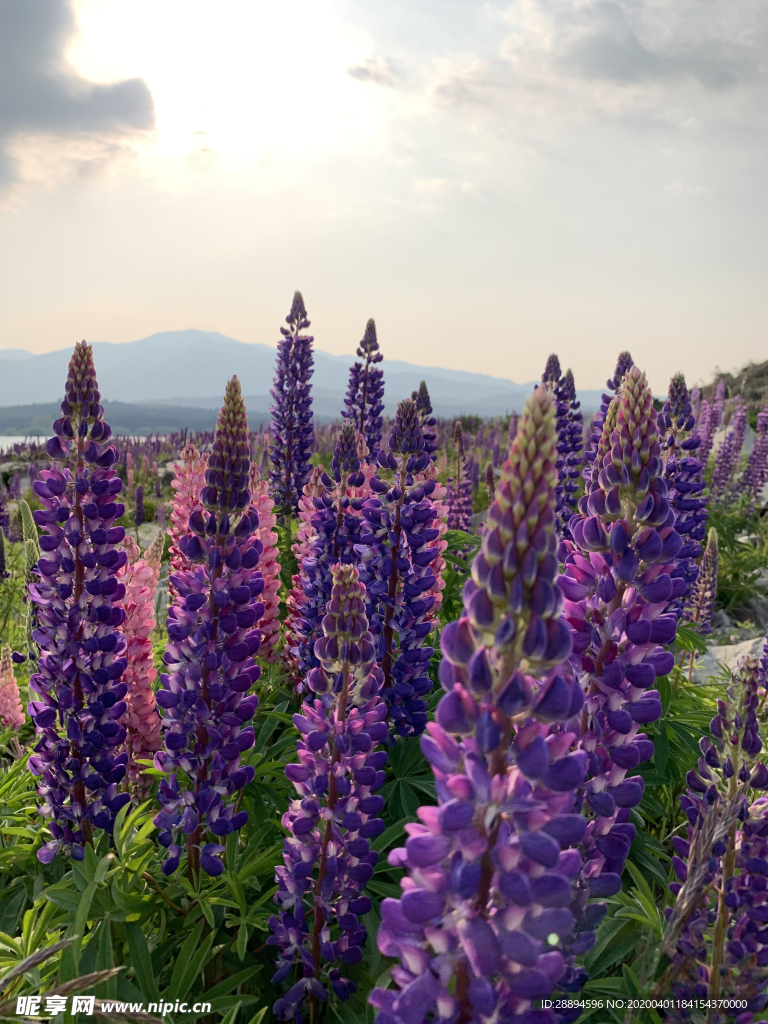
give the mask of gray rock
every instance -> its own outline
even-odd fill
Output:
[[[693,680],[700,683],[706,682],[714,677],[722,676],[725,669],[729,674],[735,669],[740,658],[751,654],[761,655],[764,641],[762,636],[736,644],[710,647],[706,654],[700,656],[694,661]]]

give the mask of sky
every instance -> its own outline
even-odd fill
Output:
[[[126,342],[161,331],[196,327],[275,346],[295,288],[303,291],[318,348],[351,354],[373,315],[384,356],[528,381],[539,376],[551,350],[573,369],[579,387],[601,387],[625,347],[648,373],[657,394],[680,369],[691,384],[768,355],[765,318],[768,311],[768,0],[386,0],[50,0],[0,0],[0,348],[60,349],[80,338]]]

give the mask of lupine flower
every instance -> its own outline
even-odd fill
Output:
[[[495,490],[495,479],[493,463],[490,461],[486,464],[485,479],[485,483],[489,498],[489,503],[493,501],[493,497]]]
[[[710,487],[710,497],[713,502],[728,507],[733,504],[737,496],[734,486],[735,478],[740,465],[741,455],[746,429],[746,406],[740,396],[735,396],[734,401],[734,408],[728,430],[716,454],[715,466]]]
[[[125,697],[126,711],[123,720],[127,733],[124,749],[130,755],[127,769],[128,779],[134,786],[140,782],[143,767],[137,762],[141,759],[151,759],[162,746],[161,721],[157,711],[153,683],[158,674],[153,664],[153,651],[151,634],[156,625],[154,612],[164,540],[164,535],[159,532],[142,559],[138,545],[131,537],[125,537],[124,545],[129,560],[117,576],[126,590],[122,605],[126,617],[120,628],[126,639],[126,656],[128,663],[123,677],[128,689]]]
[[[671,961],[672,992],[679,998],[717,998],[723,995],[749,996],[750,1004],[742,1024],[750,1022],[752,1012],[762,1010],[768,1002],[763,992],[768,981],[768,943],[763,931],[768,903],[767,883],[768,821],[765,796],[748,808],[748,789],[768,789],[768,769],[756,759],[763,747],[756,712],[758,704],[758,662],[754,656],[739,661],[724,699],[718,700],[718,712],[710,724],[711,736],[700,740],[701,755],[697,769],[687,773],[688,790],[680,801],[689,823],[687,840],[675,837],[673,867],[680,881],[669,885],[677,903],[666,911],[669,924],[665,942]]]
[[[133,491],[134,487],[134,474],[132,458],[132,455],[129,451],[126,455],[126,482],[128,491]]]
[[[171,503],[171,524],[167,531],[171,539],[169,554],[171,575],[191,568],[191,564],[183,555],[180,548],[180,539],[189,533],[189,519],[193,512],[202,508],[200,493],[205,482],[206,459],[198,451],[192,443],[185,445],[173,467],[174,476],[171,482],[171,486],[174,492]],[[177,596],[169,580],[169,595],[172,600]]]
[[[160,784],[158,798],[163,810],[153,819],[160,830],[159,840],[169,851],[162,871],[168,875],[177,869],[182,853],[182,839],[186,836],[189,874],[194,877],[201,869],[212,876],[225,870],[219,856],[225,849],[215,840],[241,828],[248,816],[224,800],[252,781],[254,769],[240,764],[240,755],[254,744],[253,728],[245,724],[252,719],[259,700],[256,694],[245,696],[261,674],[254,660],[260,646],[260,633],[254,627],[265,612],[259,598],[265,585],[257,568],[263,545],[254,535],[259,525],[248,488],[250,460],[246,414],[237,376],[227,386],[200,497],[204,511],[196,510],[189,519],[190,533],[181,538],[180,550],[196,568],[174,574],[173,580],[178,596],[167,617],[168,641],[165,658],[170,674],[162,675],[156,701],[163,710],[166,749],[155,754],[154,766],[169,775]],[[203,842],[209,831],[215,841]]]
[[[468,533],[471,529],[472,499],[472,485],[469,466],[465,457],[463,439],[463,432],[461,421],[457,420],[455,425],[453,442],[455,450],[455,477],[448,480],[448,529],[461,530]]]
[[[747,465],[739,486],[739,492],[746,497],[748,514],[752,514],[756,502],[768,480],[768,402],[757,417],[757,430],[754,444],[748,459]]]
[[[557,665],[570,654],[570,633],[560,614],[561,599],[555,585],[555,409],[552,396],[542,387],[529,398],[509,460],[505,463],[465,599],[465,614],[442,631],[441,680],[446,691],[421,743],[435,777],[439,805],[418,810],[419,823],[407,825],[407,845],[390,853],[390,864],[406,868],[401,899],[384,899],[378,941],[382,954],[401,959],[391,973],[395,988],[374,990],[369,1000],[378,1009],[377,1024],[420,1024],[428,1020],[480,1022],[534,1019],[549,1024],[556,1020],[554,1013],[532,1013],[532,1000],[549,997],[557,987],[570,990],[583,980],[569,961],[575,951],[585,952],[595,941],[589,926],[574,940],[574,880],[582,864],[576,846],[587,824],[574,810],[577,789],[585,774],[587,755],[568,752],[577,735],[564,724],[579,712],[584,696],[568,670],[561,674]],[[605,911],[605,907],[591,910],[593,925]]]
[[[365,613],[365,590],[354,566],[337,564],[332,568],[332,592],[322,624],[323,635],[315,644],[318,666],[310,671],[306,683],[316,698],[305,703],[293,720],[302,737],[298,742],[299,763],[287,765],[286,774],[298,793],[283,816],[282,825],[290,833],[284,842],[283,865],[276,869],[278,891],[274,898],[282,911],[271,918],[268,944],[279,947],[280,957],[273,983],[280,984],[297,966],[301,974],[287,994],[276,1001],[274,1011],[278,1019],[302,1022],[301,1006],[305,997],[326,1001],[329,987],[344,1001],[356,986],[341,974],[344,965],[359,963],[367,933],[359,918],[371,909],[371,900],[361,893],[374,870],[379,855],[370,850],[370,841],[383,831],[383,798],[375,793],[385,782],[386,752],[374,749],[387,737],[386,705],[381,699],[382,673],[376,666],[373,640]]]
[[[560,536],[570,536],[568,524],[575,510],[581,472],[583,441],[583,419],[576,393],[572,371],[568,369],[564,377],[559,378],[554,390],[557,407],[558,456],[557,460],[558,478],[557,497],[559,526],[558,531]]]
[[[276,373],[271,394],[273,399],[271,429],[274,440],[269,453],[272,464],[270,475],[271,492],[278,510],[285,515],[291,508],[296,512],[303,487],[311,473],[311,456],[314,442],[312,416],[311,379],[313,366],[312,343],[314,337],[301,333],[310,325],[301,293],[297,291],[294,295],[292,306],[286,321],[288,328],[280,327],[283,337],[278,344]]]
[[[277,648],[280,638],[279,606],[280,602],[281,568],[279,561],[278,537],[273,528],[276,524],[276,517],[274,513],[274,502],[268,492],[268,482],[262,478],[257,466],[252,463],[250,472],[251,480],[251,506],[258,516],[259,524],[254,535],[262,543],[262,551],[259,561],[259,567],[265,585],[260,600],[265,605],[265,610],[258,624],[261,635],[260,657],[269,663],[277,659]]]
[[[608,408],[613,398],[618,395],[626,373],[634,364],[629,351],[624,351],[619,354],[613,378],[606,380],[606,387],[612,394],[602,394],[600,411],[593,416],[590,435],[587,440],[584,453],[585,466],[583,472],[586,480],[589,476],[591,471],[590,465],[595,459],[598,447],[602,434]]]
[[[705,399],[701,403],[700,417],[696,418],[697,431],[701,440],[698,456],[703,466],[707,466],[714,442],[714,438],[717,431],[717,418],[713,403]]]
[[[368,449],[373,457],[378,450],[381,440],[384,385],[383,372],[378,365],[383,359],[377,340],[375,321],[369,318],[365,332],[356,353],[363,362],[355,362],[350,369],[349,383],[341,415],[352,422],[356,430],[364,436]]]
[[[432,414],[432,405],[425,381],[421,381],[415,400],[419,418],[422,435],[425,445],[425,450],[433,460],[438,447],[435,429],[436,421]]]
[[[7,570],[5,547],[5,535],[4,531],[0,526],[0,581],[10,576]]]
[[[698,423],[701,410],[701,389],[698,387],[693,387],[690,392],[690,399],[693,417],[695,422]]]
[[[38,536],[38,531],[29,505],[26,500],[22,499],[19,504],[19,509],[22,526],[22,537],[24,548],[25,580],[28,589],[35,579],[34,572],[35,567],[41,555]],[[32,661],[36,661],[38,656],[38,649],[33,637],[34,631],[37,627],[37,617],[36,606],[27,592],[24,597],[25,607],[25,635],[27,651],[27,655]]]
[[[564,541],[565,573],[557,580],[565,599],[566,616],[573,630],[575,659],[586,695],[584,729],[580,747],[589,755],[589,781],[585,789],[585,805],[593,815],[585,842],[588,859],[584,874],[595,892],[606,896],[620,889],[620,875],[635,829],[628,823],[629,809],[641,801],[644,780],[638,776],[626,778],[626,773],[653,755],[653,744],[639,728],[661,717],[661,702],[654,680],[672,669],[675,657],[663,648],[675,640],[678,617],[668,611],[671,602],[682,595],[685,583],[671,576],[682,543],[667,496],[657,428],[657,417],[645,375],[634,365],[625,376],[620,397],[611,402],[585,495],[579,500],[579,512],[569,523],[573,539]]]
[[[128,794],[117,794],[117,785],[125,775],[128,754],[118,752],[127,735],[120,721],[126,710],[125,639],[118,629],[126,616],[120,605],[126,589],[115,577],[127,558],[117,547],[126,532],[114,523],[124,513],[124,505],[115,500],[123,486],[113,467],[117,459],[116,449],[108,444],[112,429],[104,422],[90,345],[78,342],[70,362],[61,417],[55,421],[46,450],[57,465],[43,472],[33,487],[44,508],[33,513],[35,522],[46,531],[39,541],[43,554],[36,566],[38,581],[29,587],[30,599],[35,603],[38,624],[32,636],[42,652],[29,684],[34,697],[27,706],[40,739],[29,762],[31,772],[40,778],[41,815],[48,818],[52,839],[37,852],[42,863],[50,863],[60,849],[80,861],[84,856],[84,842],[91,842],[93,826],[111,831],[116,813],[129,799]]]
[[[678,616],[682,615],[684,604],[698,575],[699,570],[697,562],[702,552],[701,542],[705,536],[707,516],[706,499],[701,496],[705,487],[704,468],[695,454],[700,446],[684,376],[680,373],[671,378],[667,400],[658,418],[658,426],[661,438],[661,451],[670,505],[675,514],[675,529],[683,537],[683,545],[677,557],[677,563],[671,574],[673,579],[679,577],[685,581],[685,592],[669,606]]]
[[[707,544],[699,566],[699,571],[686,602],[683,615],[684,621],[695,623],[700,633],[705,635],[711,632],[711,620],[715,610],[717,591],[719,554],[717,533],[714,527],[709,528]]]
[[[423,644],[433,628],[431,614],[435,603],[434,588],[437,581],[432,566],[440,552],[433,544],[439,537],[435,507],[430,498],[436,487],[435,477],[414,480],[431,466],[431,459],[425,450],[416,407],[412,400],[407,399],[399,403],[389,440],[389,452],[379,451],[379,464],[392,470],[395,478],[392,487],[374,477],[371,482],[381,497],[368,499],[362,506],[362,525],[356,551],[360,559],[360,577],[366,586],[370,624],[377,641],[377,654],[384,676],[384,694],[395,731],[404,736],[421,734],[427,722],[425,694],[432,688],[428,669],[433,650]]]
[[[337,563],[350,564],[357,559],[354,546],[359,534],[360,518],[352,513],[350,500],[346,495],[347,488],[362,485],[364,478],[357,453],[357,433],[352,423],[345,423],[340,432],[334,451],[329,474],[324,473],[319,477],[325,493],[314,500],[315,511],[311,521],[315,536],[311,542],[309,554],[302,559],[300,581],[302,596],[296,603],[298,613],[291,623],[291,653],[303,676],[319,664],[315,652],[316,641],[321,637],[321,625],[333,585],[332,569]],[[363,502],[359,499],[354,499],[361,509]]]
[[[20,729],[25,723],[25,717],[22,709],[19,690],[14,673],[11,647],[3,646],[0,650],[0,722],[4,728],[12,727],[16,730]]]
[[[725,409],[726,389],[725,379],[720,378],[717,383],[715,392],[714,405],[714,410],[715,428],[716,430],[723,425]]]
[[[134,516],[134,524],[137,530],[144,523],[144,490],[142,485],[139,485],[135,491],[134,499],[135,503]]]

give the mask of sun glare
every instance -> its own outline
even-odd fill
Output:
[[[344,23],[329,0],[294,0],[277,4],[260,0],[144,0],[76,0],[79,31],[68,57],[81,74],[99,83],[140,76],[147,82],[155,101],[158,132],[141,147],[145,157],[173,161],[196,154],[213,153],[231,170],[244,170],[257,158],[269,153],[285,171],[329,153],[355,153],[370,141],[380,128],[383,112],[379,91],[363,87],[346,73],[349,66],[367,58],[371,45],[365,34]]]

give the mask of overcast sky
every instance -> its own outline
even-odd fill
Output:
[[[487,4],[473,0],[144,0],[0,0],[0,348],[57,349],[82,338],[125,342],[163,330],[197,327],[275,345],[295,287],[303,291],[318,347],[334,353],[352,352],[370,315],[376,318],[384,356],[526,380],[538,377],[551,350],[585,388],[602,386],[621,348],[628,348],[660,392],[678,369],[692,382],[768,355],[768,173],[768,0],[520,0]]]

